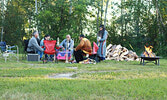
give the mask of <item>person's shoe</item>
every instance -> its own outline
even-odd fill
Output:
[[[70,64],[77,63],[76,60],[72,60],[68,62],[70,62]]]
[[[72,58],[68,61],[71,62],[75,60]]]

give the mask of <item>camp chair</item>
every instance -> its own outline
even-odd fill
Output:
[[[56,44],[56,40],[44,40],[44,54],[47,55],[45,54],[50,55],[54,55],[54,61],[56,62],[57,61],[56,56],[56,49],[55,51]],[[44,55],[44,58],[43,63],[47,62],[47,59]]]
[[[7,45],[6,42],[0,42],[1,55],[3,56],[0,56],[5,58],[5,63],[7,60],[7,59],[11,58],[12,56],[16,57],[17,61],[19,60],[19,49],[17,45],[13,46]],[[9,57],[9,58],[8,58],[8,57]]]
[[[57,60],[66,60],[66,56],[67,57],[69,57],[67,59],[70,60],[72,55],[71,56],[71,52],[69,51],[59,51],[57,54]],[[69,56],[67,56],[67,55],[68,55]]]

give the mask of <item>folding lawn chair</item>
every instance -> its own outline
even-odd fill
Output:
[[[70,60],[72,55],[71,56],[71,52],[69,51],[59,51],[57,54],[57,60],[66,60],[66,56],[67,57],[69,57],[67,59]]]
[[[57,61],[56,56],[56,49],[55,51],[56,45],[56,40],[44,40],[44,50],[45,48],[44,52],[45,56],[46,54],[49,55],[54,55],[54,62],[56,62]],[[44,56],[44,58],[43,63],[47,62],[48,59]]]
[[[16,58],[18,62],[19,58],[19,49],[17,45],[13,46],[7,45],[6,42],[0,42],[0,46],[2,58],[3,56],[5,59],[5,63],[7,60],[8,59],[11,58],[11,56],[17,57]],[[8,58],[8,57],[9,57],[9,58]]]

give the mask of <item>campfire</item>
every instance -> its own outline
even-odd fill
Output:
[[[144,57],[156,57],[154,53],[152,51],[153,46],[147,46],[149,47],[145,46],[144,45],[145,49],[145,50],[143,54],[141,55]]]
[[[153,46],[147,46],[149,47],[145,46],[143,47],[145,47],[145,51],[141,54],[141,59],[140,64],[146,65],[144,64],[149,63],[145,61],[152,61],[150,62],[154,61],[156,65],[159,65],[159,61],[160,57],[157,56],[152,52]]]

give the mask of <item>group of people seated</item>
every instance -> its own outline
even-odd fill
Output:
[[[74,48],[74,41],[72,40],[70,35],[66,35],[66,39],[65,39],[60,43],[59,47],[66,51],[67,50],[72,54],[70,55],[74,55],[76,62],[79,63],[79,62],[84,60],[84,56],[88,54],[91,54],[92,52],[92,48],[91,43],[82,33],[79,37],[80,42],[76,48]],[[39,42],[41,43],[39,45],[38,40],[39,35],[38,31],[34,31],[36,32],[33,32],[33,36],[32,37],[29,41],[27,49],[27,53],[38,53],[40,56],[41,59],[43,56],[44,48],[41,48],[44,46],[44,42],[42,41],[46,40],[50,40],[50,35],[45,35],[43,39]],[[98,52],[97,53],[97,54],[100,58],[101,60],[105,60],[106,46],[106,41],[108,32],[105,30],[104,25],[100,25],[100,30],[97,36],[97,41],[99,48]],[[74,59],[72,56],[71,60]],[[47,56],[46,54],[45,56]]]

